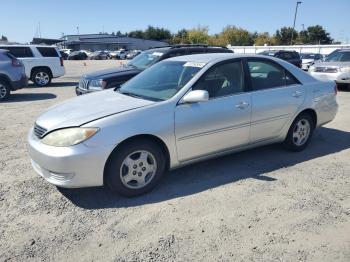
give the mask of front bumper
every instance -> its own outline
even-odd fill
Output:
[[[34,134],[32,128],[28,135],[28,149],[32,164],[33,167],[36,172],[50,183],[60,187],[73,188],[97,186],[103,185],[103,179],[104,167],[110,151],[106,148],[93,147],[89,147],[83,143],[69,147],[54,147],[43,144]]]
[[[309,63],[304,63],[303,65],[302,63],[301,69],[305,71],[308,71],[309,67],[313,64]]]
[[[350,84],[350,72],[339,72],[335,73],[317,72],[310,72],[310,75],[314,77],[319,80],[324,81],[335,81],[336,83],[343,84]]]

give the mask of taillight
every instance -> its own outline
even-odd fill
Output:
[[[21,61],[16,58],[12,57],[14,58],[10,58],[12,59],[12,66],[17,67],[21,67],[22,65]]]
[[[60,62],[61,66],[64,66],[64,62],[62,57],[60,57]]]
[[[334,89],[335,95],[337,95],[338,91],[337,84],[335,84]]]

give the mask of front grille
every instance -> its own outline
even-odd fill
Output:
[[[330,73],[335,73],[337,72],[337,68],[333,67],[316,67],[315,70],[315,72],[319,72]]]
[[[34,132],[35,136],[41,139],[45,134],[47,131],[46,129],[36,124],[34,126]]]
[[[84,89],[87,90],[88,88],[89,80],[88,80],[83,77],[82,77],[79,83],[79,87],[80,89]]]

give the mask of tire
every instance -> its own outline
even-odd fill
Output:
[[[315,126],[313,117],[310,114],[306,113],[302,113],[294,120],[289,130],[286,138],[284,142],[284,146],[289,150],[296,152],[298,152],[304,150],[310,142]]]
[[[7,100],[10,95],[10,87],[8,83],[6,81],[0,80],[0,101],[4,101]]]
[[[112,191],[124,196],[131,197],[140,195],[150,191],[155,187],[165,172],[166,166],[166,159],[160,147],[155,143],[148,140],[138,139],[122,145],[121,147],[116,149],[111,155],[107,163],[105,170],[105,183]]]
[[[32,74],[32,75],[31,79],[33,83],[37,86],[42,87],[48,86],[51,82],[52,78],[51,72],[47,69],[43,68],[45,69],[36,69]]]

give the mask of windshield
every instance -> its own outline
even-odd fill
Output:
[[[350,51],[343,51],[345,52],[340,51],[338,52],[332,53],[327,57],[325,61],[330,62],[350,62]]]
[[[147,68],[158,61],[163,54],[163,52],[148,50],[150,51],[147,51],[143,52],[130,61],[128,64],[129,65],[137,68],[143,70]]]
[[[302,54],[299,56],[303,59],[316,59],[316,54]]]
[[[204,65],[204,63],[195,63],[179,61],[163,61],[151,67],[127,82],[118,90],[119,92],[127,95],[139,97],[155,101],[161,101],[166,100],[172,97],[191,79],[199,72]]]

